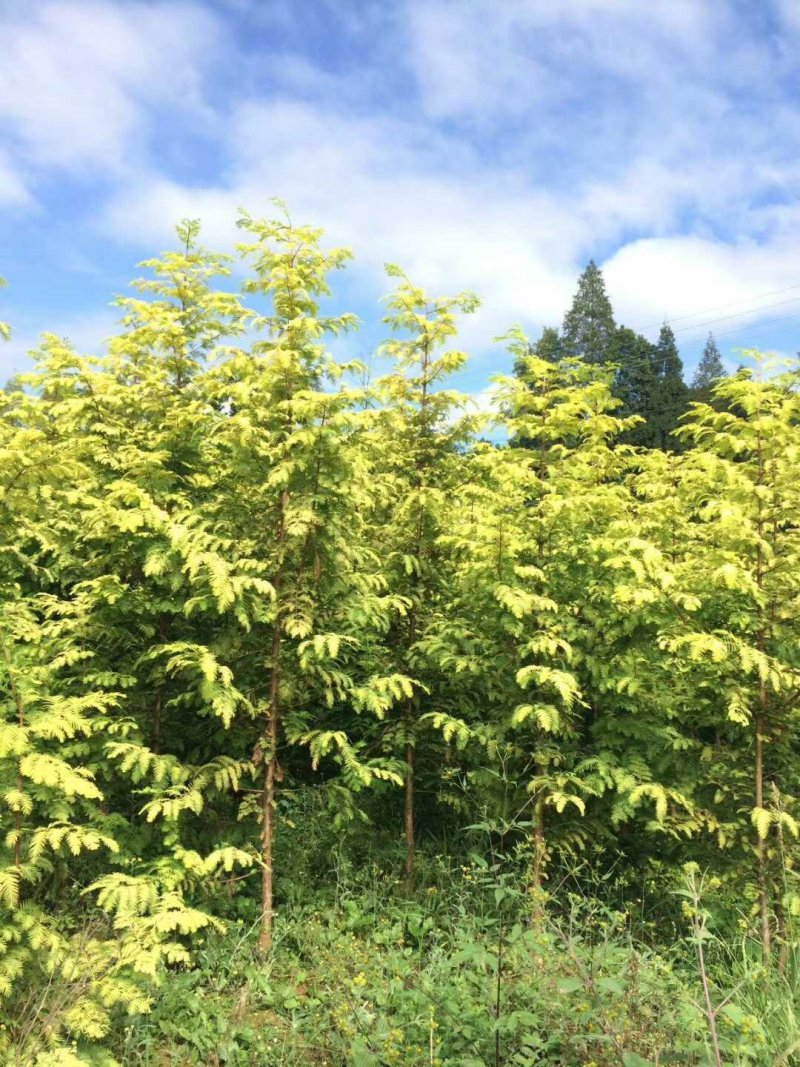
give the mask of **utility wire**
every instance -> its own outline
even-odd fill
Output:
[[[761,305],[738,312],[674,329],[673,333],[680,333],[714,325],[718,323],[745,316],[757,316],[762,312],[777,307],[781,307],[800,300],[800,295],[770,304]],[[671,322],[676,320],[665,319],[660,325],[671,327]]]
[[[685,319],[707,314],[717,310],[721,310],[744,303],[765,299],[771,296],[778,295],[800,288],[800,283],[785,288],[772,291],[724,304],[702,309],[692,313],[670,317],[636,328],[638,332],[662,325],[664,321],[671,322],[685,321]]]
[[[698,329],[745,315],[755,314],[759,312],[774,307],[782,306],[800,300],[800,295],[768,305],[759,306],[751,309],[673,330],[673,334],[693,329]],[[752,332],[758,332],[771,325],[799,318],[796,314],[779,317],[750,327],[748,323],[734,329],[715,334],[715,338],[733,335],[741,332],[746,329],[752,329]],[[728,304],[720,305],[697,312],[682,316],[646,327],[641,327],[635,332],[661,325],[668,325],[672,322],[679,321],[715,310],[737,305],[746,301],[735,301]],[[672,357],[667,356],[654,360],[649,359],[620,364],[620,369],[634,369],[645,366],[655,367]],[[752,300],[761,299],[773,295],[777,295],[800,288],[798,284],[746,299]],[[688,340],[689,345],[700,344],[701,339]]]
[[[729,315],[683,327],[679,327],[674,333],[678,333],[701,328],[739,317],[755,314],[762,311],[781,306],[800,300],[800,295],[789,299],[758,307]]]
[[[774,319],[760,325],[756,325],[751,328],[754,333],[775,324],[792,320],[797,320],[798,314],[792,314]],[[745,324],[735,329],[723,332],[717,335],[721,337],[739,333],[751,327]]]
[[[672,358],[672,356],[666,356],[656,359],[647,359],[623,363],[621,361],[612,359],[607,362],[611,363],[616,363],[620,370],[629,370],[647,366],[654,368]],[[798,320],[798,315],[792,315],[780,317],[769,322],[753,327],[753,333],[777,323],[792,320]],[[716,336],[724,336],[741,332],[749,328],[746,324],[733,330],[724,332]],[[535,355],[535,346],[532,346],[534,349],[531,354]],[[595,365],[603,366],[603,363]]]
[[[762,323],[752,325],[748,324],[744,324],[731,330],[722,331],[713,335],[715,339],[718,337],[723,337],[737,334],[747,330],[755,333],[779,323],[790,321],[798,319],[798,314],[796,313],[790,315],[782,316],[768,320]],[[704,339],[698,338],[686,341],[689,346],[702,344]]]
[[[620,364],[620,369],[636,368],[648,365],[654,367],[659,365],[672,357],[668,356],[659,359],[651,360],[642,360],[630,363]],[[790,320],[795,321],[799,320],[797,314],[778,318],[766,323],[753,327],[753,332],[757,332],[773,325]],[[715,336],[725,336],[742,332],[744,330],[749,328],[746,324],[733,330],[723,332]]]

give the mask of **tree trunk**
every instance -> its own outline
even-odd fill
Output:
[[[404,822],[404,832],[406,847],[406,854],[404,868],[404,887],[407,894],[412,891],[415,865],[415,829],[414,825],[415,803],[415,760],[414,729],[418,716],[417,695],[408,698],[405,710],[406,722]],[[408,650],[412,648],[415,641],[417,624],[416,609],[412,609],[409,620],[408,640]],[[418,545],[422,542],[418,536]]]
[[[544,863],[546,845],[544,821],[544,807],[541,800],[536,803],[536,810],[534,833],[533,885],[536,891],[542,890]]]
[[[262,902],[261,925],[258,943],[258,951],[264,955],[269,953],[272,941],[273,911],[273,852],[275,825],[275,789],[277,762],[277,747],[279,728],[279,696],[281,635],[278,620],[276,620],[272,645],[272,665],[268,713],[265,735],[266,745],[264,779],[262,794],[262,827],[261,840],[262,874]]]
[[[767,873],[767,842],[757,830],[757,879],[763,956],[767,961],[771,953],[771,938]],[[767,727],[767,707],[768,701],[765,683],[762,678],[759,688],[759,712],[755,719],[755,757],[754,778],[755,806],[760,809],[764,809],[764,764],[763,741]],[[763,591],[765,563],[763,547],[764,528],[763,505],[761,495],[757,494],[756,532],[757,536],[756,565],[756,583],[759,591]],[[760,625],[756,643],[761,654],[765,653],[767,620],[763,607],[759,607]],[[757,452],[758,464],[757,484],[760,488],[764,484],[765,468],[761,437],[759,432]]]
[[[532,854],[529,868],[530,888],[532,902],[531,923],[537,927],[542,921],[544,896],[542,891],[545,874],[547,847],[545,819],[545,806],[546,794],[544,786],[540,784],[545,774],[546,766],[536,755],[534,761],[534,783],[537,787],[534,794],[533,805]]]
[[[153,734],[152,749],[157,754],[161,754],[162,748],[163,721],[165,688],[163,681],[157,688],[153,719]],[[167,636],[167,616],[162,613],[159,618],[158,629],[159,642],[165,644]]]
[[[152,749],[155,754],[161,754],[162,736],[163,696],[164,698],[163,686],[159,686],[156,695],[153,722],[153,738]]]
[[[260,954],[266,956],[271,948],[274,911],[273,905],[274,893],[273,860],[275,825],[275,801],[280,719],[281,638],[280,621],[280,595],[283,583],[283,565],[282,548],[286,540],[285,513],[289,494],[285,489],[280,498],[277,537],[279,553],[277,571],[273,584],[275,592],[275,618],[272,635],[270,680],[267,719],[263,741],[265,767],[262,794],[262,821],[261,844],[262,874],[262,901],[261,924],[257,947]]]
[[[543,911],[543,902],[542,889],[544,878],[544,871],[546,852],[546,834],[544,820],[544,798],[541,794],[537,799],[534,806],[533,853],[531,868],[531,877],[533,901],[532,920],[536,926],[541,922]]]
[[[17,714],[17,725],[23,730],[25,723],[22,698],[14,678],[14,668],[4,640],[0,642],[0,646],[8,675],[9,683]],[[14,820],[15,837],[14,852],[14,865],[17,870],[18,877],[21,864],[22,813],[18,805],[17,807]],[[23,793],[23,778],[21,769],[22,757],[17,762],[17,774],[16,787],[19,794]]]
[[[767,844],[759,832],[757,840],[757,874],[762,948],[765,959],[771,955],[771,937],[767,875]],[[755,723],[755,806],[761,810],[764,806],[764,781],[763,736],[765,725],[763,717],[758,716]],[[763,693],[762,701],[766,697]]]
[[[410,893],[413,885],[415,858],[414,813],[414,747],[409,739],[406,744],[405,755],[406,770],[405,779],[405,806],[404,819],[406,850],[404,873],[405,889],[406,893]]]

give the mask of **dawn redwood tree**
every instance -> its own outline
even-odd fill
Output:
[[[610,370],[564,361],[554,370],[534,359],[529,362],[527,386],[506,399],[511,435],[524,434],[540,484],[519,514],[526,527],[522,540],[536,545],[535,563],[552,604],[551,625],[557,623],[557,640],[548,640],[543,618],[535,630],[558,668],[573,678],[571,704],[562,711],[559,737],[539,737],[539,774],[536,779],[538,854],[593,839],[615,838],[620,827],[636,825],[661,838],[694,832],[704,824],[690,797],[691,776],[683,773],[687,743],[679,717],[680,700],[688,698],[688,687],[677,697],[657,638],[676,613],[691,610],[694,600],[675,581],[673,555],[660,547],[662,529],[668,546],[676,532],[665,506],[677,507],[676,486],[661,492],[669,457],[659,451],[640,451],[622,443],[639,423],[639,416],[621,416]],[[545,813],[552,807],[563,813],[545,835]],[[637,850],[646,854],[642,832],[636,834]]]
[[[755,855],[755,878],[764,955],[769,956],[775,928],[785,910],[797,911],[797,893],[782,894],[775,867],[798,832],[795,764],[800,728],[800,658],[795,634],[800,600],[800,535],[796,518],[800,504],[800,416],[797,363],[774,375],[757,352],[750,355],[763,370],[757,379],[745,372],[715,385],[711,402],[725,406],[721,412],[709,404],[695,404],[682,435],[693,442],[679,489],[690,524],[695,590],[703,605],[690,625],[666,642],[669,650],[694,666],[697,682],[716,695],[717,721],[725,726],[715,741],[718,754],[715,802],[728,819],[727,843],[738,841]],[[741,821],[742,809],[750,814],[751,836]]]
[[[696,592],[697,576],[690,545],[694,534],[679,492],[686,459],[680,454],[655,448],[635,450],[628,458],[625,482],[629,495],[627,514],[611,527],[602,547],[602,562],[608,578],[597,583],[595,599],[596,641],[595,675],[589,686],[602,710],[593,727],[593,740],[598,749],[612,754],[616,764],[629,778],[606,818],[613,827],[626,827],[640,811],[648,817],[635,841],[631,860],[639,863],[669,856],[673,841],[692,842],[719,827],[702,788],[705,732],[715,716],[696,680],[677,669],[674,658],[665,654],[663,642],[676,626],[691,625],[700,603]]]
[[[525,358],[530,355],[535,355],[548,362],[557,363],[562,357],[562,343],[558,328],[548,326],[543,328],[541,335],[535,343],[530,343],[523,354],[515,358],[513,365],[513,372],[516,377],[523,377],[525,370]]]
[[[641,564],[642,549],[627,480],[635,452],[617,441],[637,425],[637,417],[621,417],[612,390],[612,369],[588,366],[581,360],[562,362],[556,369],[531,358],[524,390],[517,389],[507,400],[509,430],[515,435],[525,434],[532,455],[531,470],[537,478],[536,491],[520,513],[524,539],[535,548],[533,561],[552,607],[535,622],[524,655],[536,651],[547,656],[540,680],[533,671],[529,677],[539,691],[529,699],[532,709],[542,702],[562,704],[553,736],[544,732],[548,717],[530,716],[530,724],[538,723],[538,736],[534,736],[535,772],[529,787],[535,797],[535,883],[540,877],[545,857],[555,849],[578,846],[607,832],[610,805],[601,799],[607,794],[621,821],[634,818],[642,787],[650,788],[650,776],[624,743],[626,710],[624,692],[629,686],[631,633],[636,632],[636,605],[645,576]],[[552,676],[561,686],[548,696],[548,677]],[[554,808],[561,818],[548,821],[547,812]],[[525,717],[515,716],[524,731]],[[626,603],[618,616],[616,604]]]
[[[497,378],[503,419],[511,444],[503,448],[486,447],[476,452],[465,506],[456,522],[460,595],[452,620],[473,637],[468,669],[480,681],[476,696],[482,705],[493,709],[487,738],[473,728],[472,732],[489,754],[497,747],[527,796],[533,830],[531,880],[534,891],[541,890],[548,856],[563,846],[578,847],[588,832],[574,817],[585,813],[587,797],[597,792],[591,777],[576,773],[581,761],[586,705],[575,670],[574,582],[582,582],[570,553],[580,544],[586,527],[606,515],[604,464],[605,440],[627,425],[612,414],[617,404],[610,395],[610,373],[576,360],[561,360],[557,365],[530,354],[526,337],[514,330],[507,337],[518,368],[515,378]],[[576,498],[576,510],[568,513],[570,497]]]
[[[362,520],[371,512],[373,486],[359,434],[370,414],[363,404],[363,391],[343,385],[342,376],[349,368],[334,361],[324,342],[354,327],[354,315],[322,316],[318,301],[329,294],[328,274],[343,267],[351,255],[343,249],[321,250],[321,231],[294,225],[288,217],[260,221],[243,213],[239,223],[250,239],[238,248],[254,271],[244,284],[246,294],[267,299],[267,311],[255,321],[264,336],[226,359],[214,373],[210,394],[224,417],[215,438],[215,500],[209,510],[215,525],[266,580],[269,592],[255,617],[243,619],[238,641],[237,687],[247,693],[255,717],[251,759],[261,777],[258,808],[262,875],[260,951],[270,951],[274,909],[274,848],[278,791],[290,749],[299,747],[309,754],[314,767],[325,761],[340,768],[346,787],[358,791],[376,779],[401,781],[385,760],[363,755],[349,736],[356,712],[382,717],[394,702],[412,691],[406,678],[381,674],[373,653],[393,614],[406,610],[403,602],[383,590],[378,557],[362,538]]]
[[[0,695],[5,729],[0,747],[0,774],[14,823],[10,861],[3,871],[3,897],[9,911],[6,942],[17,945],[4,959],[0,993],[25,1016],[25,1007],[49,1019],[44,1039],[56,1047],[67,1032],[95,1042],[108,1030],[114,1008],[142,1011],[148,1005],[144,985],[159,976],[164,961],[187,961],[188,954],[175,935],[194,933],[214,920],[185,904],[184,893],[193,880],[210,878],[220,858],[187,864],[176,822],[184,799],[194,812],[203,788],[196,771],[171,754],[159,756],[148,747],[154,723],[146,655],[161,638],[150,622],[171,603],[185,608],[191,594],[209,592],[206,569],[187,575],[181,566],[147,572],[153,550],[179,529],[181,517],[197,507],[187,490],[187,472],[202,466],[192,433],[203,435],[205,408],[175,382],[186,370],[182,341],[198,337],[203,286],[192,282],[210,266],[185,245],[165,272],[185,299],[126,308],[130,327],[105,358],[81,357],[59,338],[48,334],[35,357],[34,369],[1,396],[4,547],[0,583]],[[108,937],[74,933],[61,924],[53,905],[78,910],[80,893],[92,893],[114,920]],[[212,707],[220,697],[227,714],[230,695],[210,680],[201,694],[185,676],[183,701]],[[138,784],[156,792],[140,817],[133,796]],[[20,1041],[31,1059],[41,1051],[23,1025]],[[66,986],[55,992],[46,975],[59,971]],[[143,834],[147,822],[164,818],[163,831]],[[191,315],[191,328],[175,320]],[[173,811],[164,808],[168,789]]]
[[[108,746],[106,773],[121,805],[133,786],[143,787],[149,799],[131,821],[146,843],[144,860],[159,856],[160,890],[172,892],[213,873],[198,848],[214,855],[219,840],[197,841],[197,820],[211,796],[223,806],[222,794],[234,793],[249,764],[233,755],[229,731],[237,716],[248,714],[248,701],[235,687],[229,663],[231,627],[259,608],[267,581],[210,528],[208,511],[214,458],[210,449],[220,417],[206,393],[207,367],[220,356],[220,341],[240,335],[250,317],[238,297],[215,286],[228,272],[227,259],[197,245],[198,225],[189,221],[178,228],[179,248],[144,264],[151,275],[134,283],[141,296],[120,299],[123,329],[96,368],[76,372],[70,409],[76,422],[74,432],[97,484],[75,501],[68,582],[81,588],[88,605],[83,639],[95,658],[125,691],[124,716],[117,741]],[[235,862],[253,863],[253,858],[240,851]],[[135,882],[141,872],[134,867],[126,875]]]
[[[382,453],[380,465],[388,502],[376,533],[376,546],[386,565],[390,590],[407,604],[407,613],[392,637],[398,673],[415,679],[414,689],[403,701],[393,735],[386,741],[403,751],[405,788],[404,817],[406,886],[412,885],[415,859],[415,785],[418,772],[416,754],[421,742],[421,723],[426,713],[437,708],[437,691],[443,680],[424,654],[425,640],[443,608],[450,566],[439,538],[446,533],[466,475],[464,451],[482,418],[462,412],[469,402],[463,394],[445,387],[446,379],[463,366],[467,356],[462,351],[444,347],[457,332],[456,314],[473,312],[478,300],[469,292],[453,298],[430,298],[396,267],[390,266],[387,273],[399,282],[388,300],[387,322],[400,336],[384,343],[383,352],[394,361],[396,369],[375,384],[381,408],[376,424]]]

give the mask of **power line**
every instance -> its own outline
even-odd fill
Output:
[[[752,327],[753,332],[759,331],[774,324],[791,320],[798,320],[798,314],[792,314],[794,315],[782,316],[764,323]],[[722,337],[742,332],[747,329],[752,329],[746,324],[733,330],[725,331],[716,336]]]
[[[721,310],[744,303],[764,299],[800,288],[800,283],[785,288],[755,295],[735,301],[702,309],[695,312],[677,316],[668,316],[661,320],[643,326],[637,327],[637,331],[652,329],[663,324],[664,321],[673,322],[679,322],[689,318],[710,313],[717,310]]]
[[[762,305],[736,313],[673,330],[673,334],[693,329],[698,329],[745,315],[751,315],[800,300],[800,295],[766,305]],[[779,323],[799,319],[797,314],[778,317],[756,325],[744,324],[734,329],[715,334],[714,337],[724,337],[739,333],[746,329],[756,332]],[[608,362],[617,362],[619,369],[634,369],[649,365],[653,369],[672,357],[667,356],[660,359],[648,359],[625,363],[613,360]],[[777,295],[800,288],[800,283],[785,288],[758,295],[747,299],[756,300],[773,295]],[[714,307],[651,325],[668,325],[672,322],[677,321],[715,310]],[[727,304],[717,305],[715,309],[723,309],[746,301],[735,301]],[[701,338],[687,341],[689,345],[701,343]],[[636,332],[653,327],[640,327]]]
[[[800,295],[796,297],[766,305],[760,306],[740,312],[710,320],[678,328],[674,333],[684,332],[688,330],[698,329],[735,318],[754,314],[800,300]]]
[[[792,321],[800,319],[800,312],[796,312],[790,315],[781,316],[767,320],[761,323],[751,324],[743,324],[733,329],[712,334],[714,338],[730,336],[746,331],[755,333],[760,332],[776,324]],[[687,339],[685,342],[686,349],[691,351],[706,343],[704,338]]]
[[[796,314],[791,315],[782,316],[767,322],[763,323],[752,328],[752,332],[758,332],[782,322],[790,321],[797,321],[800,317]],[[733,330],[726,331],[714,336],[723,337],[738,333],[751,328],[745,324]],[[648,361],[642,360],[638,362],[624,364],[624,369],[631,367],[633,368],[647,365]],[[672,357],[663,357],[660,359],[649,361],[650,366],[656,366]],[[623,364],[620,364],[622,370]]]
[[[611,359],[609,363],[616,364],[619,370],[629,370],[647,366],[654,368],[666,362],[672,356],[666,356],[656,359],[647,359],[629,362]],[[796,314],[777,318],[752,328],[754,333],[777,323],[791,320],[797,321],[800,317]],[[724,332],[716,336],[725,336],[741,332],[749,327],[745,324],[733,330]]]

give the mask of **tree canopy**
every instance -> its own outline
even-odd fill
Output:
[[[379,833],[393,843],[406,897],[420,889],[419,850],[485,827],[493,871],[514,846],[539,937],[555,872],[592,855],[603,879],[619,867],[668,895],[683,864],[702,864],[756,925],[765,965],[791,942],[797,892],[800,617],[800,363],[772,369],[753,353],[756,372],[719,378],[710,346],[702,380],[710,396],[690,407],[673,331],[665,324],[656,345],[614,322],[597,267],[588,267],[554,359],[555,332],[535,345],[517,328],[505,337],[516,373],[497,378],[499,439],[447,379],[468,357],[454,342],[460,319],[478,306],[474,294],[431,297],[392,265],[385,320],[388,372],[369,386],[345,347],[356,317],[326,312],[332,285],[351,257],[281,211],[266,221],[242,213],[235,262],[241,291],[231,290],[232,261],[203,247],[197,222],[180,225],[175,249],[145,263],[133,295],[120,300],[121,327],[101,356],[85,356],[53,333],[44,336],[29,370],[0,393],[0,791],[5,833],[0,849],[0,1003],[5,1021],[0,1046],[9,1062],[105,1063],[104,1042],[121,1020],[147,1012],[160,983],[189,965],[204,933],[222,929],[239,907],[254,920],[261,958],[276,954],[275,920],[295,890],[286,874],[292,854],[316,848],[297,831],[299,813],[310,810],[328,849],[361,826],[361,860]],[[503,879],[491,883],[496,907],[506,899]],[[35,1027],[23,1022],[41,991]]]

